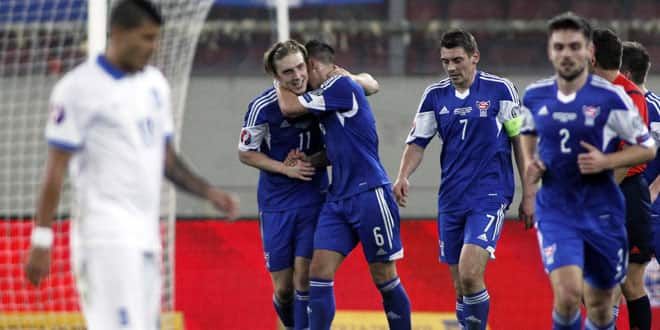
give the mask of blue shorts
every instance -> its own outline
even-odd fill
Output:
[[[295,257],[303,257],[311,260],[313,249],[313,239],[321,205],[313,205],[315,206],[301,207],[286,211],[268,212],[266,211],[260,212],[260,227],[266,266],[269,272],[274,272],[293,267]]]
[[[403,250],[400,238],[400,224],[399,211],[391,190],[391,186],[385,185],[361,193],[339,201],[326,202],[322,209],[314,239],[314,250],[322,249],[334,251],[346,256],[354,249],[358,242],[361,242],[366,259],[370,263],[392,261],[403,257]]]
[[[548,221],[544,219],[537,223],[537,231],[540,250],[546,272],[549,273],[556,269],[564,266],[573,265],[580,267],[583,271],[584,278],[591,286],[601,289],[609,289],[619,284],[625,279],[628,263],[628,244],[625,226],[622,218],[620,224],[609,223],[598,229],[591,228],[587,229],[578,228],[554,221]]]
[[[463,245],[468,243],[482,247],[490,253],[491,258],[495,258],[495,248],[500,236],[504,220],[504,217],[508,204],[494,204],[491,206],[487,206],[463,212],[453,213],[439,213],[438,218],[439,250],[440,260],[445,263],[452,265],[458,264]]]

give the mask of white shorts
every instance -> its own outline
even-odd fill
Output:
[[[73,248],[73,257],[77,287],[81,300],[83,313],[89,330],[116,330],[120,329],[141,330],[153,330],[160,329],[161,287],[161,258],[160,253],[121,245],[108,244],[82,248]]]

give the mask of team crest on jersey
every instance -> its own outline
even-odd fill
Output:
[[[480,112],[480,117],[487,117],[488,112],[487,112],[490,106],[490,102],[489,100],[487,101],[477,101],[476,104]]]
[[[461,107],[463,108],[458,108],[454,109],[454,114],[456,115],[460,115],[464,116],[471,112],[472,111],[472,107]]]
[[[549,265],[554,263],[554,258],[556,250],[556,243],[549,246],[543,248],[543,254],[546,264]]]
[[[600,114],[600,107],[592,106],[583,106],[582,110],[585,118],[585,125],[588,126],[594,126],[595,121],[596,117]]]
[[[247,146],[251,144],[251,141],[252,137],[250,133],[247,129],[243,129],[241,132],[240,139],[241,143],[242,143]]]
[[[51,105],[50,110],[50,116],[54,123],[59,124],[60,124],[64,121],[66,117],[66,113],[64,107],[60,105]]]

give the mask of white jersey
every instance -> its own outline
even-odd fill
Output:
[[[69,168],[77,202],[72,229],[72,241],[76,244],[117,244],[160,250],[159,221],[160,193],[164,170],[165,142],[173,133],[169,86],[165,78],[156,68],[148,67],[134,74],[125,74],[110,64],[105,57],[99,56],[82,64],[64,76],[55,87],[51,95],[50,106],[51,115],[46,128],[46,137],[50,146],[74,152]]]

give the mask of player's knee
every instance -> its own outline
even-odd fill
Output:
[[[309,288],[309,271],[299,271],[301,272],[296,272],[293,279],[294,283],[293,282],[295,290],[307,291]]]
[[[274,293],[278,301],[286,303],[292,300],[294,295],[294,290],[292,284],[287,284],[289,285],[276,286],[274,290]]]
[[[555,305],[559,312],[565,312],[564,315],[570,315],[569,311],[570,312],[574,312],[578,308],[581,301],[582,295],[582,291],[579,285],[571,283],[557,285],[555,289]]]
[[[459,278],[461,290],[464,294],[468,294],[483,290],[485,286],[483,281],[482,274],[477,272],[468,272],[465,274],[460,273],[460,280]]]
[[[640,264],[630,263],[627,276],[625,280],[621,286],[621,290],[623,294],[627,300],[633,300],[642,296],[646,294],[644,288],[644,274],[645,264]]]
[[[370,272],[374,283],[379,284],[387,282],[393,279],[397,276],[396,269],[394,262],[389,262],[387,263],[371,263],[369,266]]]
[[[587,314],[590,319],[598,324],[606,324],[611,320],[612,316],[612,307],[611,300],[607,299],[601,299],[597,300],[593,299],[586,304]]]
[[[330,265],[321,261],[314,259],[310,265],[309,276],[310,278],[325,279],[329,280],[334,278],[334,272],[335,272],[334,268]]]

